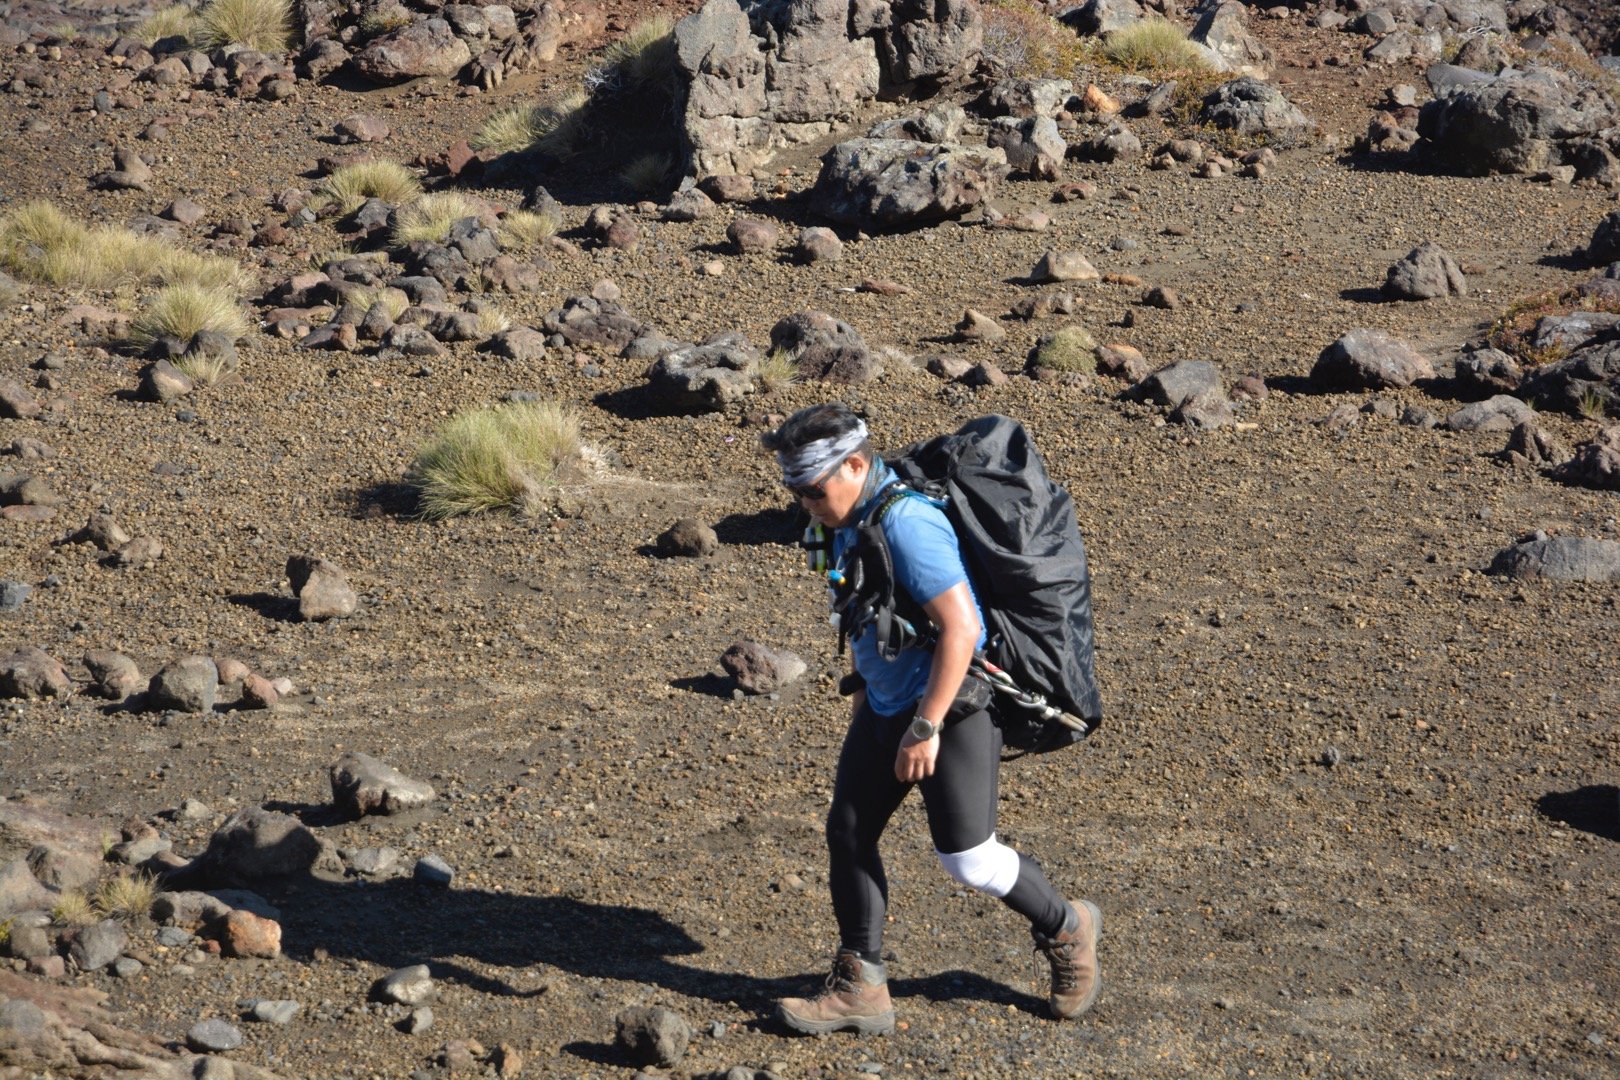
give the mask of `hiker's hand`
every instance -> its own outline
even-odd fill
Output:
[[[919,743],[908,733],[901,741],[895,764],[895,774],[898,780],[909,783],[925,779],[934,773],[940,741],[938,734]]]

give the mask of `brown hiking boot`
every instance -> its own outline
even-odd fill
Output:
[[[886,982],[884,965],[866,962],[856,953],[840,949],[822,990],[810,998],[785,998],[778,1002],[777,1015],[791,1030],[807,1034],[824,1034],[841,1030],[852,1030],[864,1035],[892,1033],[894,1026],[894,1014]]]
[[[1101,934],[1102,921],[1100,911],[1094,903],[1082,899],[1070,905],[1076,916],[1075,928],[1052,937],[1035,934],[1035,949],[1045,953],[1051,968],[1051,990],[1048,1000],[1053,1015],[1059,1019],[1070,1019],[1085,1013],[1096,1000],[1101,983],[1096,954],[1096,946]]]

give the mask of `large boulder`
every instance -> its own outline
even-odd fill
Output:
[[[1601,412],[1611,416],[1620,416],[1620,333],[1611,332],[1607,337],[1578,349],[1564,359],[1535,368],[1526,375],[1519,388],[1519,395],[1544,407],[1561,409],[1577,413]]]
[[[1601,429],[1592,440],[1577,447],[1572,458],[1556,467],[1552,473],[1553,478],[1566,483],[1603,490],[1620,491],[1620,425]]]
[[[1006,156],[1000,149],[981,149],[945,144],[926,144],[907,140],[857,139],[837,144],[823,158],[820,172],[811,197],[813,210],[827,218],[873,231],[902,229],[962,216],[986,200],[996,182],[1008,172]]]
[[[466,42],[456,36],[450,24],[442,18],[427,18],[375,38],[351,59],[351,63],[360,74],[376,82],[393,83],[420,77],[452,77],[472,60],[472,53]]]
[[[876,377],[880,367],[859,333],[853,327],[823,312],[807,311],[783,318],[770,331],[772,351],[779,351],[795,363],[801,373],[807,378],[840,383],[861,383]]]
[[[1409,386],[1419,379],[1433,378],[1436,374],[1431,362],[1404,342],[1378,330],[1359,328],[1348,332],[1322,351],[1311,373],[1311,380],[1326,389],[1377,389]]]
[[[681,128],[691,172],[700,177],[745,173],[769,161],[777,149],[823,138],[879,93],[881,86],[945,81],[968,73],[982,46],[982,22],[977,0],[762,0],[745,8],[736,0],[706,0],[701,9],[676,23],[674,39],[678,77],[685,89]]]
[[[1305,140],[1314,130],[1315,125],[1275,87],[1251,77],[1242,77],[1217,87],[1204,98],[1199,116],[1201,122],[1245,136],[1262,137],[1275,144],[1287,144]]]
[[[1551,536],[1539,531],[1496,553],[1488,573],[1520,579],[1548,578],[1554,580],[1605,583],[1620,581],[1620,542],[1580,537]]]
[[[1620,112],[1613,99],[1600,90],[1564,72],[1541,66],[1522,71],[1509,69],[1497,77],[1457,85],[1422,107],[1417,128],[1438,161],[1455,172],[1468,175],[1533,172],[1564,163],[1574,141],[1595,136],[1620,123]]]
[[[661,353],[648,369],[649,391],[663,404],[680,410],[719,411],[753,393],[760,359],[759,352],[741,332],[725,332],[712,337],[702,344],[679,344]]]
[[[316,865],[323,852],[321,841],[305,826],[290,815],[251,806],[233,814],[212,835],[207,848],[194,865],[194,872],[208,881],[247,882],[286,877],[307,872]]]
[[[1430,240],[1412,250],[1401,260],[1389,268],[1384,289],[1385,294],[1393,298],[1407,300],[1424,300],[1455,295],[1467,295],[1467,281],[1455,259],[1439,245]]]
[[[329,768],[329,778],[334,804],[351,817],[357,818],[370,814],[393,815],[428,805],[435,797],[435,790],[429,783],[411,778],[372,756],[357,752],[348,752]]]
[[[1259,78],[1267,77],[1271,54],[1248,29],[1247,8],[1236,0],[1225,0],[1207,7],[1189,35],[1190,40],[1204,47],[1208,55],[1214,60],[1217,70]]]
[[[1595,227],[1586,251],[1588,258],[1598,263],[1611,263],[1620,259],[1620,210],[1615,210],[1604,216]]]
[[[646,332],[646,325],[632,316],[615,300],[602,300],[582,295],[566,298],[561,308],[552,310],[544,317],[543,326],[548,333],[558,334],[570,345],[603,345],[621,349]]]
[[[1012,115],[992,121],[987,141],[989,146],[1003,151],[1011,169],[1037,180],[1056,180],[1067,153],[1068,147],[1059,131],[1055,120],[1048,116],[1035,116],[1021,119]]]
[[[26,647],[8,655],[0,656],[0,698],[14,698],[35,699],[47,697],[66,697],[72,693],[72,684],[61,663],[37,647]]]

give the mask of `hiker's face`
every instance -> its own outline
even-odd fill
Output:
[[[817,479],[815,483],[797,491],[802,506],[818,523],[831,528],[840,528],[853,522],[867,476],[868,464],[857,454],[846,459],[828,473]]]

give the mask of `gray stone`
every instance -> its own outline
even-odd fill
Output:
[[[799,236],[796,248],[796,256],[802,263],[836,262],[842,257],[844,244],[831,229],[813,225],[802,230]]]
[[[980,110],[985,116],[1024,118],[1046,117],[1054,120],[1074,91],[1074,84],[1066,79],[1055,79],[1018,77],[999,80],[985,93],[980,104]]]
[[[637,1006],[623,1010],[616,1018],[616,1043],[635,1065],[669,1068],[680,1062],[690,1044],[692,1032],[689,1022],[678,1013],[660,1006]]]
[[[0,612],[11,612],[20,610],[33,591],[33,587],[26,583],[14,581],[0,581]]]
[[[54,951],[54,944],[50,932],[44,927],[13,925],[7,939],[7,950],[11,957],[26,960],[38,959],[51,955]]]
[[[1436,156],[1449,170],[1468,175],[1498,172],[1533,172],[1563,163],[1564,143],[1597,134],[1620,123],[1620,110],[1608,95],[1565,72],[1553,68],[1535,66],[1524,71],[1509,69],[1496,77],[1454,87],[1422,107],[1417,128]]]
[[[1112,162],[1135,159],[1141,155],[1143,148],[1140,140],[1127,124],[1118,120],[1111,120],[1106,125],[1087,136],[1076,141],[1069,151],[1069,156],[1083,161]]]
[[[825,154],[811,198],[812,209],[827,218],[871,230],[902,229],[959,217],[987,200],[995,183],[1007,174],[1006,155],[1000,151],[887,139],[857,139],[838,144]]]
[[[400,853],[390,846],[361,848],[347,853],[345,860],[350,870],[361,875],[374,876],[385,874],[399,863]]]
[[[806,310],[776,322],[771,331],[771,346],[773,351],[779,350],[789,358],[806,378],[849,384],[866,382],[878,375],[879,365],[858,332],[851,326],[823,312]]]
[[[200,858],[201,870],[210,876],[227,880],[253,880],[291,876],[309,871],[322,855],[322,844],[309,829],[291,815],[250,806],[236,812],[212,834],[208,847]]]
[[[768,252],[775,248],[779,238],[779,229],[771,222],[755,219],[738,217],[728,226],[727,236],[741,254]]]
[[[358,143],[374,143],[386,140],[392,131],[386,119],[373,114],[355,114],[338,121],[334,126],[334,133],[339,144]]]
[[[563,306],[548,313],[541,324],[549,334],[560,335],[569,346],[598,345],[621,349],[646,332],[648,326],[633,317],[616,301],[598,299],[588,296],[574,296],[565,299]]]
[[[1535,414],[1524,401],[1509,395],[1498,395],[1486,400],[1473,403],[1451,414],[1445,422],[1445,426],[1452,431],[1508,431],[1522,423],[1533,420]]]
[[[441,857],[435,854],[429,854],[417,859],[413,869],[413,879],[426,884],[446,887],[453,883],[455,872],[452,866]]]
[[[1321,352],[1311,372],[1311,380],[1326,389],[1377,389],[1409,386],[1418,379],[1433,378],[1436,374],[1430,361],[1403,342],[1379,330],[1359,328],[1348,332]]]
[[[423,963],[394,970],[373,985],[373,997],[384,1002],[409,1006],[419,1006],[434,1000],[436,989],[429,967]]]
[[[1533,368],[1521,382],[1519,395],[1543,408],[1561,409],[1580,414],[1592,413],[1620,417],[1620,337],[1612,337],[1606,341],[1581,347],[1563,359]]]
[[[1457,262],[1441,247],[1430,240],[1415,248],[1388,270],[1384,291],[1388,296],[1408,300],[1424,300],[1455,295],[1461,296],[1467,293],[1467,281]]]
[[[807,662],[789,650],[775,648],[752,641],[742,641],[732,645],[720,656],[720,663],[746,693],[758,695],[775,693],[801,678],[807,669]]]
[[[715,203],[703,192],[694,187],[686,190],[679,190],[672,194],[667,205],[662,209],[661,216],[665,221],[680,222],[689,222],[699,220],[708,216],[714,211]]]
[[[300,617],[306,621],[323,621],[351,616],[359,609],[359,598],[347,581],[346,575],[340,567],[328,560],[310,555],[289,557],[287,564],[287,574],[292,590],[298,598]]]
[[[351,817],[359,817],[369,814],[391,815],[419,808],[432,802],[435,797],[434,788],[425,782],[412,779],[373,757],[364,753],[348,752],[329,768],[329,778],[334,804]]]
[[[0,656],[0,698],[38,699],[48,697],[66,697],[72,693],[72,684],[61,664],[42,650],[35,647],[25,647],[10,654]]]
[[[195,943],[196,937],[188,931],[178,926],[163,926],[158,928],[154,936],[155,944],[167,948],[188,948]]]
[[[1212,393],[1224,395],[1219,368],[1210,361],[1178,361],[1157,370],[1127,391],[1129,397],[1177,409],[1190,399]]]
[[[101,866],[90,853],[46,843],[37,845],[27,853],[26,861],[30,871],[41,884],[58,891],[80,889],[92,883],[100,874]]]
[[[1454,367],[1454,375],[1460,389],[1467,395],[1492,396],[1503,393],[1516,393],[1523,378],[1523,371],[1510,355],[1495,349],[1478,349],[1459,358]]]
[[[373,39],[350,60],[353,68],[365,77],[381,83],[392,83],[420,77],[448,77],[456,74],[473,59],[468,44],[456,37],[449,23],[440,17],[411,22],[406,26]]]
[[[193,1080],[239,1080],[237,1067],[229,1060],[214,1053],[197,1058],[192,1075]]]
[[[16,380],[9,378],[0,378],[0,418],[28,420],[38,417],[42,411],[42,407],[32,393]]]
[[[142,369],[139,394],[146,400],[162,403],[171,402],[192,392],[194,385],[192,380],[164,358]]]
[[[81,971],[96,971],[111,965],[129,945],[129,938],[121,924],[111,918],[81,929],[74,934],[69,945],[69,955]]]
[[[47,1018],[40,1006],[26,999],[0,1001],[0,1032],[7,1036],[7,1043],[13,1040],[23,1043],[44,1038],[48,1031]]]
[[[134,661],[121,653],[105,650],[94,650],[85,654],[83,661],[91,676],[93,693],[110,700],[122,700],[144,689],[147,684]]]
[[[1029,280],[1034,283],[1069,282],[1087,282],[1100,280],[1100,274],[1085,256],[1077,251],[1048,250],[1041,257],[1031,272]]]
[[[1520,460],[1532,466],[1555,468],[1567,462],[1574,456],[1573,451],[1554,436],[1539,427],[1534,420],[1526,420],[1513,428],[1503,453],[1509,460]]]
[[[24,858],[18,858],[0,865],[0,920],[17,912],[35,909],[49,909],[55,902],[55,895],[41,884],[34,876]]]
[[[1262,79],[1267,77],[1271,54],[1249,30],[1246,7],[1235,0],[1226,1],[1203,7],[1203,13],[1188,36],[1191,41],[1204,47],[1213,59],[1218,70]]]
[[[1591,239],[1586,249],[1586,256],[1596,263],[1605,263],[1620,259],[1620,210],[1614,210],[1605,215],[1594,228]]]
[[[1315,125],[1276,88],[1250,77],[1244,77],[1221,85],[1204,98],[1199,117],[1202,122],[1246,136],[1265,136],[1275,144],[1287,145],[1302,140],[1312,132]]]
[[[421,1034],[431,1029],[435,1020],[433,1010],[427,1006],[419,1006],[411,1011],[408,1017],[403,1021],[402,1028],[407,1034]]]
[[[1145,12],[1138,0],[1084,0],[1086,1],[1061,13],[1058,18],[1082,36],[1102,36],[1135,23],[1145,17]]]
[[[1620,426],[1611,426],[1601,430],[1589,441],[1578,446],[1570,459],[1552,471],[1553,478],[1566,483],[1603,490],[1620,491]]]
[[[546,356],[545,335],[536,329],[528,327],[516,327],[492,336],[484,346],[484,350],[498,357],[523,363],[539,360]]]
[[[1224,391],[1219,389],[1202,390],[1185,399],[1172,411],[1171,420],[1199,431],[1208,431],[1227,426],[1235,422],[1236,415],[1232,405]]]
[[[104,561],[104,565],[124,568],[128,567],[147,568],[156,563],[164,555],[164,547],[161,541],[153,537],[138,537],[119,547]]]
[[[931,143],[954,143],[959,141],[966,124],[966,112],[961,106],[948,102],[940,102],[919,114],[878,122],[867,133],[867,137],[875,139],[900,139]]]
[[[301,1009],[300,1003],[292,1000],[259,1000],[254,1003],[250,1011],[251,1018],[257,1021],[279,1025],[287,1025],[294,1019]]]
[[[656,544],[659,555],[674,556],[703,557],[714,554],[719,549],[719,541],[714,529],[696,518],[681,518],[658,536]]]
[[[1553,580],[1602,583],[1620,582],[1620,542],[1579,537],[1549,537],[1545,532],[1538,532],[1498,552],[1487,571],[1492,574],[1520,579],[1548,578]]]
[[[967,342],[992,342],[1004,339],[1008,335],[996,319],[972,308],[966,308],[954,331],[955,340]],[[965,368],[960,374],[966,374]]]
[[[122,979],[131,979],[140,975],[145,969],[145,965],[140,961],[132,957],[120,957],[112,963],[112,971],[115,977]]]
[[[172,709],[191,713],[207,713],[213,710],[219,685],[217,669],[212,659],[204,656],[187,656],[167,664],[151,677],[147,689],[147,708],[154,710]]]
[[[987,141],[990,147],[1002,150],[1011,169],[1037,180],[1056,180],[1069,149],[1051,116],[1016,117],[1007,116],[992,121]]]
[[[202,1053],[223,1053],[239,1048],[244,1042],[242,1032],[235,1025],[223,1020],[215,1018],[200,1021],[187,1030],[186,1043],[192,1050]]]
[[[720,411],[754,392],[760,360],[759,352],[741,332],[722,332],[700,345],[681,343],[660,353],[646,371],[649,392],[667,408],[690,411]]]

